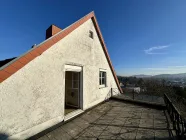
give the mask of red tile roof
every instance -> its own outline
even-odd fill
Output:
[[[115,80],[119,89],[121,93],[123,93],[121,88],[120,88],[118,80],[113,67],[105,44],[97,21],[95,16],[94,12],[92,12],[90,13],[79,20],[67,28],[57,33],[53,36],[49,38],[42,43],[33,48],[28,52],[15,60],[2,67],[0,71],[0,82],[2,82],[12,75],[27,64],[35,58],[40,55],[46,50],[59,41],[69,34],[74,30],[87,21],[87,20],[92,19],[93,22],[95,26],[98,36],[103,47],[104,52],[107,59],[112,72]]]

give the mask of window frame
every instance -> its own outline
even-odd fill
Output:
[[[107,74],[106,70],[99,70],[99,86],[100,88],[107,87]]]
[[[89,30],[89,37],[92,39],[94,39],[94,35],[93,31]]]

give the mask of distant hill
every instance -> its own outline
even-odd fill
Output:
[[[179,74],[162,74],[153,76],[153,78],[166,78],[164,79],[168,78],[170,79],[179,78],[186,78],[186,73],[181,73]]]
[[[152,75],[147,75],[141,74],[139,75],[134,75],[130,77],[142,78],[145,78],[152,77]]]
[[[145,74],[138,75],[134,75],[131,77],[142,78],[162,78],[169,79],[182,78],[186,78],[186,73],[181,73],[177,74],[167,74],[153,75],[155,76],[151,75],[143,75]]]

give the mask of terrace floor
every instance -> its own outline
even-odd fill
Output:
[[[164,111],[150,108],[142,106],[131,104],[113,100],[104,103],[98,106],[76,118],[63,125],[39,138],[38,140],[68,140],[72,139],[83,140],[107,140],[111,139],[120,140],[130,140],[134,139],[139,140],[146,140],[144,139],[153,140],[164,140],[171,139],[171,131],[168,127],[168,122]]]

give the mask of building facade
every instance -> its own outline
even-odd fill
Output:
[[[36,134],[60,122],[67,120],[71,112],[74,116],[81,112],[107,99],[111,96],[111,88],[117,89],[119,94],[122,92],[120,88],[114,71],[100,31],[94,14],[93,12],[90,13],[70,26],[62,30],[53,25],[50,28],[51,33],[47,33],[47,39],[39,45],[35,46],[28,52],[9,63],[1,68],[0,101],[1,112],[0,113],[0,132],[6,134],[11,138],[19,138],[24,139]]]

